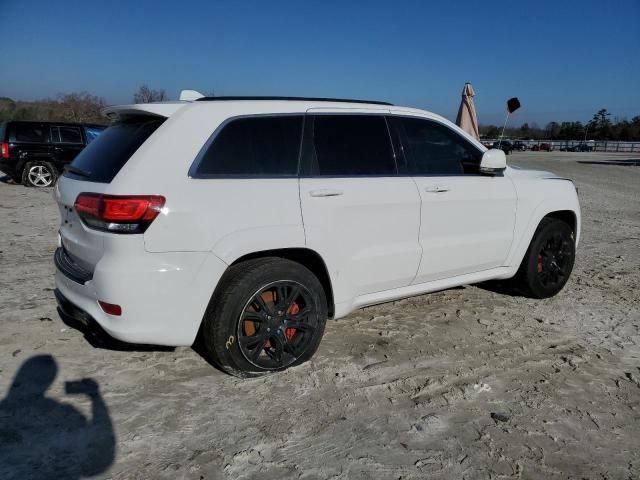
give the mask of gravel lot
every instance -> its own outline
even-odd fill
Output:
[[[282,374],[243,381],[218,372],[191,348],[116,350],[92,347],[80,332],[65,325],[56,313],[52,262],[58,218],[50,190],[37,190],[0,182],[0,478],[82,478],[232,479],[247,478],[422,479],[426,478],[627,479],[640,477],[640,167],[577,162],[622,158],[614,154],[530,153],[511,154],[509,163],[550,170],[577,181],[583,212],[583,234],[572,279],[559,296],[542,302],[500,294],[474,285],[364,309],[328,325],[324,340],[313,361]]]

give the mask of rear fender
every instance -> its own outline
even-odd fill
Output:
[[[246,255],[262,251],[290,248],[306,248],[303,225],[276,226],[274,225],[246,229],[232,232],[219,240],[212,249],[212,253],[229,265],[238,259]]]

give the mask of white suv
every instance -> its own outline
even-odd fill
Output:
[[[57,296],[62,311],[97,323],[113,337],[128,342],[176,346],[192,344],[199,333],[213,362],[234,375],[247,376],[284,369],[310,359],[319,345],[327,318],[340,318],[361,307],[461,285],[496,279],[507,279],[525,295],[541,299],[559,293],[571,273],[580,230],[580,209],[574,183],[547,172],[507,168],[503,151],[487,149],[449,121],[425,111],[382,103],[308,98],[218,97],[189,101],[109,107],[106,112],[115,122],[77,157],[56,185],[55,196],[61,213],[60,240],[55,256]]]

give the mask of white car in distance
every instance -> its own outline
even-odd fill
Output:
[[[199,332],[210,359],[232,375],[249,376],[282,370],[308,360],[318,348],[327,318],[338,319],[361,307],[457,286],[495,279],[506,280],[524,294],[538,299],[553,296],[563,288],[572,270],[580,229],[580,209],[574,183],[547,172],[508,168],[503,151],[487,149],[449,121],[426,111],[378,102],[310,98],[240,97],[199,98],[193,91],[183,101],[109,107],[106,112],[115,122],[82,152],[61,177],[54,190],[61,214],[60,245],[55,254],[57,297],[62,312],[98,325],[113,337],[126,342],[176,346],[193,344]]]

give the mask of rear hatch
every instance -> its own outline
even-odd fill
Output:
[[[132,231],[114,232],[88,225],[86,213],[83,220],[75,205],[81,193],[91,193],[90,201],[96,200],[102,194],[107,194],[111,183],[122,168],[136,152],[151,136],[166,119],[166,116],[131,108],[136,106],[126,107],[114,107],[107,112],[114,116],[120,115],[112,125],[86,147],[66,169],[56,185],[55,196],[59,209],[61,218],[59,236],[64,262],[82,272],[91,273],[105,252],[105,240],[116,237],[129,237],[133,241],[132,235],[119,235],[119,233],[137,233]],[[56,263],[60,260],[57,256]]]

